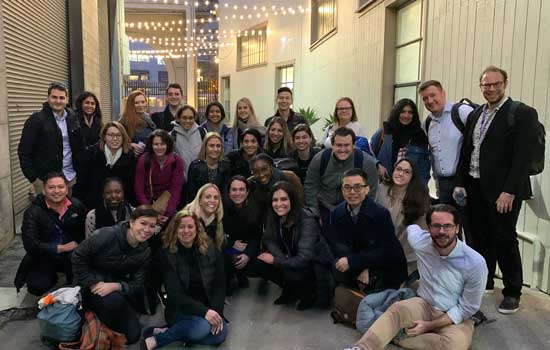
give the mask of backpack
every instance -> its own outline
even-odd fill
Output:
[[[323,152],[321,156],[320,167],[320,177],[324,176],[325,173],[332,154],[332,150],[331,148],[321,151]],[[359,149],[355,148],[354,149],[354,155],[353,153],[354,161],[354,168],[358,168],[362,169],[363,167],[363,151]]]
[[[275,168],[285,171],[285,170],[290,171],[297,173],[299,169],[299,168],[298,164],[296,160],[292,158],[277,158],[273,160]]]
[[[85,350],[124,350],[127,342],[126,336],[124,334],[116,332],[110,329],[101,322],[93,311],[89,310],[85,312],[85,320],[82,326],[82,331],[80,341],[76,342],[59,344],[59,349],[64,350],[72,350],[76,349]]]
[[[540,121],[536,120],[536,125],[532,126],[537,130],[530,130],[530,135],[532,131],[532,135],[536,138],[536,143],[533,148],[529,149],[528,151],[531,155],[531,161],[529,165],[529,176],[537,175],[543,172],[544,168],[545,158],[545,142],[546,132],[544,126]],[[518,101],[512,101],[509,109],[508,116],[508,123],[509,127],[513,128],[515,126],[516,118],[515,114],[517,109],[522,103]]]
[[[463,98],[458,102],[453,105],[451,111],[451,119],[456,128],[463,134],[465,130],[465,125],[462,121],[459,114],[459,110],[460,106],[465,105],[470,107],[474,110],[478,108],[480,105],[473,102],[467,98]],[[429,127],[432,120],[431,116],[427,116],[425,123],[425,131],[427,135],[428,133]]]
[[[81,318],[77,311],[76,306],[72,304],[64,304],[58,302],[47,306],[38,313],[37,318],[39,320],[40,332],[40,336],[42,341],[47,344],[56,345],[62,342],[74,341],[79,335],[81,322]]]

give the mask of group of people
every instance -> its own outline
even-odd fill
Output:
[[[484,290],[493,290],[496,261],[503,274],[504,290],[499,312],[512,313],[518,310],[522,283],[521,262],[515,228],[522,200],[529,196],[529,134],[537,121],[536,111],[522,103],[515,109],[516,123],[508,123],[512,100],[504,94],[508,81],[506,72],[491,65],[480,75],[480,88],[487,102],[478,108],[447,102],[442,84],[432,79],[420,85],[419,94],[430,115],[422,123],[415,102],[407,98],[397,102],[380,130],[369,141],[350,98],[339,98],[334,109],[335,123],[326,129],[322,139],[317,143],[305,118],[292,110],[292,91],[284,86],[277,91],[277,113],[261,124],[248,97],[238,100],[232,127],[226,125],[224,107],[213,101],[206,108],[203,123],[192,106],[181,106],[184,94],[180,85],[171,83],[166,90],[167,109],[149,116],[146,95],[139,90],[129,94],[121,119],[103,124],[98,98],[88,91],[77,98],[74,112],[68,108],[68,90],[62,83],[51,84],[43,108],[25,122],[18,151],[23,173],[32,184],[37,197],[24,213],[22,236],[26,253],[14,281],[18,289],[26,284],[29,292],[40,296],[56,285],[59,271],[65,274],[67,283],[82,285],[84,307],[93,310],[106,326],[125,335],[130,344],[139,340],[142,334],[138,314],[154,312],[160,294],[165,305],[166,326],[144,329],[143,346],[150,350],[179,340],[191,344],[219,345],[228,335],[223,301],[237,289],[248,287],[250,277],[272,281],[283,289],[274,304],[296,304],[296,309],[330,308],[337,284],[369,293],[398,288],[418,271],[420,278],[417,298],[394,304],[355,345],[360,349],[382,349],[401,328],[409,329],[402,346],[419,349],[436,342],[449,349],[468,348],[474,330],[470,318],[479,308]],[[439,198],[431,199],[427,186],[432,170]],[[466,245],[457,238],[462,223],[467,219]]]

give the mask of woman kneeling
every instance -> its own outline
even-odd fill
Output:
[[[223,313],[225,290],[224,261],[222,256],[205,232],[196,215],[186,210],[182,210],[176,214],[170,223],[165,233],[164,240],[164,247],[159,256],[159,269],[162,273],[168,297],[165,314],[166,320],[170,326],[169,328],[151,328],[144,331],[145,344],[147,349],[161,347],[176,341],[181,341],[187,344],[211,345],[215,346],[224,342],[227,334],[227,325],[223,318]]]

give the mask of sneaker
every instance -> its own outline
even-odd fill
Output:
[[[499,306],[498,311],[503,314],[511,314],[516,313],[519,309],[520,299],[515,297],[511,297],[507,296],[509,297],[504,297],[503,301],[501,302]]]

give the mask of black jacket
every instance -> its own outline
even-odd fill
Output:
[[[254,258],[259,254],[262,231],[262,215],[259,207],[252,199],[248,199],[241,208],[236,208],[235,205],[226,199],[224,206],[223,228],[228,238],[228,242],[227,246],[232,247],[237,239],[247,243],[247,247],[244,252],[249,258]]]
[[[166,248],[160,251],[156,260],[156,270],[161,272],[168,297],[165,313],[165,318],[169,325],[174,324],[177,314],[193,315],[203,317],[209,309],[213,309],[221,315],[223,315],[223,311],[225,298],[225,283],[224,260],[221,254],[211,242],[205,255],[201,255],[196,244],[194,247],[199,266],[204,288],[208,299],[209,305],[205,305],[187,295],[189,284],[189,266],[183,256],[177,253],[172,253]]]
[[[61,131],[57,124],[52,110],[49,106],[47,102],[45,102],[41,111],[33,113],[26,121],[24,125],[18,149],[18,154],[21,167],[23,174],[30,182],[34,182],[36,178],[43,179],[46,174],[53,171],[61,172],[63,163],[63,143]],[[67,126],[72,154],[72,161],[74,170],[79,174],[80,166],[79,158],[83,150],[83,143],[82,136],[78,121],[71,111],[67,108]]]
[[[96,144],[99,140],[101,128],[102,128],[101,121],[98,117],[94,116],[92,120],[92,124],[90,128],[86,123],[84,119],[85,117],[83,113],[77,116],[77,117],[81,131],[83,142],[83,146],[86,147]]]
[[[151,115],[151,118],[155,124],[157,128],[162,129],[169,132],[173,129],[173,125],[170,123],[175,120],[174,119],[168,105],[167,105],[163,112],[156,112]]]
[[[190,164],[188,174],[188,181],[186,185],[187,201],[188,202],[192,201],[195,197],[199,189],[204,185],[208,183],[208,169],[206,161],[196,159]],[[218,171],[215,183],[221,192],[224,191],[230,176],[231,165],[226,159],[221,159],[218,165]]]
[[[393,223],[389,211],[376,203],[371,199],[367,197],[362,204],[355,223],[353,222],[346,201],[342,202],[332,210],[329,224],[324,233],[335,259],[347,257],[351,272],[356,276],[367,268],[373,272],[378,272],[386,285],[399,285],[407,276],[407,262],[401,245],[396,237]]]
[[[136,204],[134,196],[134,177],[137,160],[131,147],[128,152],[122,154],[115,164],[111,167],[107,165],[104,151],[100,149],[98,143],[88,148],[85,153],[85,162],[81,176],[77,179],[78,185],[78,192],[82,197],[89,209],[95,209],[103,203],[102,192],[102,184],[105,179],[109,177],[117,177],[122,180],[126,201],[134,205]]]
[[[286,247],[281,232],[281,224],[279,219],[269,216],[267,220],[263,239],[263,243],[267,249],[274,257],[273,265],[285,270],[300,269],[307,268],[314,258],[314,249],[319,237],[320,229],[317,217],[312,212],[307,209],[302,209],[302,214],[300,220],[291,226],[293,243],[290,247]]]
[[[528,199],[530,195],[529,167],[530,157],[530,143],[536,140],[530,132],[537,121],[537,114],[536,110],[524,104],[520,104],[516,110],[514,126],[510,125],[508,118],[509,110],[511,106],[512,99],[509,98],[499,110],[488,128],[484,139],[481,144],[479,166],[481,188],[485,197],[490,201],[496,201],[501,192],[515,194],[517,199]],[[457,186],[465,187],[468,181],[471,156],[474,148],[473,143],[473,135],[475,127],[482,113],[482,107],[472,112],[468,117],[457,171]]]
[[[76,283],[86,289],[99,282],[117,282],[121,284],[123,294],[136,296],[142,289],[147,269],[150,262],[150,249],[147,242],[140,244],[135,248],[129,245],[127,238],[128,222],[124,222],[114,226],[101,228],[92,236],[81,243],[74,252],[72,256],[73,271]]]
[[[50,261],[60,256],[57,252],[57,245],[75,241],[79,243],[84,239],[85,235],[84,226],[86,214],[86,210],[83,204],[75,198],[70,198],[71,204],[62,218],[59,218],[59,214],[48,208],[43,195],[40,193],[30,206],[24,213],[22,225],[22,239],[26,254],[19,267],[15,280],[15,285],[19,290],[25,283],[26,277],[32,265],[44,261]],[[57,235],[56,226],[61,228],[62,236]]]
[[[305,118],[305,117],[291,109],[290,108],[290,113],[289,117],[287,121],[287,125],[289,132],[292,132],[295,127],[299,124],[305,124],[309,125],[308,121]],[[269,124],[273,118],[280,116],[280,114],[278,110],[274,113],[276,114],[266,119],[265,123],[264,124],[267,128]]]
[[[230,177],[237,175],[241,175],[248,178],[252,175],[250,166],[249,161],[244,158],[244,152],[241,148],[237,150],[230,151],[226,156],[227,160],[230,162],[231,166]],[[264,153],[261,150],[257,153]]]

